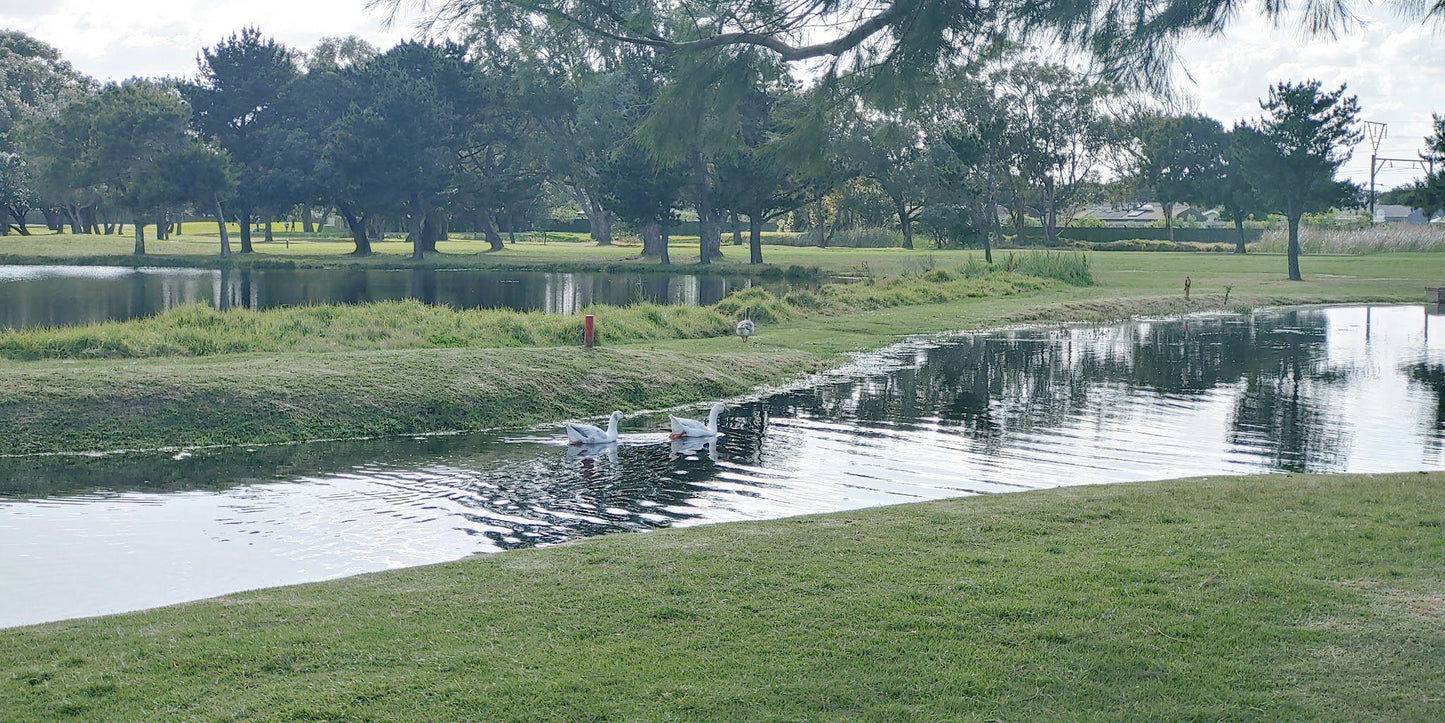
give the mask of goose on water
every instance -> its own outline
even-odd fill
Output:
[[[669,438],[674,440],[691,437],[714,437],[718,435],[717,426],[718,419],[725,406],[720,403],[713,403],[706,425],[698,420],[670,416],[671,424],[671,433]]]
[[[736,327],[736,334],[741,337],[744,343],[754,333],[755,325],[751,319],[744,319],[739,321]]]
[[[569,444],[578,445],[589,445],[614,443],[618,441],[618,425],[623,415],[620,411],[615,411],[610,415],[608,427],[605,431],[597,426],[575,421],[566,422],[565,426]]]

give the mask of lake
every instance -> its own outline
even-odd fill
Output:
[[[711,305],[738,289],[759,285],[780,295],[791,289],[816,284],[794,280],[754,278],[736,275],[689,275],[594,272],[559,273],[532,271],[309,269],[261,270],[209,270],[199,269],[0,265],[0,329],[74,325],[145,317],[182,305],[205,304],[218,308],[256,309],[329,303],[348,304],[409,299],[461,309],[496,308],[569,314],[591,305],[623,306],[643,302],[676,305]]]
[[[138,609],[260,587],[312,581],[619,532],[825,512],[952,497],[1223,473],[1445,470],[1445,318],[1416,305],[1283,310],[946,336],[901,343],[793,388],[731,403],[720,424],[725,436],[706,447],[668,442],[665,413],[629,417],[621,444],[585,451],[560,445],[561,429],[84,457],[0,458],[0,627]]]

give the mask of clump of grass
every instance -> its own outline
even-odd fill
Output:
[[[783,321],[800,315],[800,310],[781,300],[767,290],[757,287],[752,287],[735,292],[722,299],[714,308],[727,317],[735,319],[750,318],[755,321],[770,323]]]
[[[1394,224],[1366,229],[1322,229],[1306,227],[1300,230],[1301,249],[1306,253],[1333,254],[1365,254],[1399,252],[1445,252],[1445,225],[1414,225]],[[1261,252],[1283,253],[1287,251],[1288,235],[1286,230],[1268,230],[1254,247]]]
[[[1080,252],[1029,251],[1025,253],[1007,253],[995,264],[986,264],[974,257],[962,269],[963,275],[974,278],[985,277],[1001,273],[1010,273],[1046,279],[1055,279],[1073,286],[1092,286],[1095,282],[1091,272],[1088,257]]]

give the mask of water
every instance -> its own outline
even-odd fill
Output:
[[[677,275],[600,272],[572,273],[423,269],[415,270],[306,269],[286,270],[224,270],[55,266],[0,266],[0,329],[74,325],[145,317],[180,305],[207,304],[214,307],[256,309],[326,303],[352,304],[388,300],[412,299],[459,308],[501,308],[571,314],[591,304],[620,306],[643,302],[679,305],[711,305],[738,289],[758,285],[781,295],[800,282],[777,279],[764,281],[736,275]]]
[[[101,457],[8,458],[0,461],[0,626],[143,608],[258,587],[310,581],[617,532],[852,509],[877,505],[1059,486],[1268,471],[1397,471],[1445,468],[1445,318],[1399,306],[1307,310],[972,335],[901,345],[818,379],[814,385],[732,405],[720,423],[726,434],[715,446],[692,448],[665,440],[665,414],[628,419],[620,446],[582,452],[559,445],[560,429]]]

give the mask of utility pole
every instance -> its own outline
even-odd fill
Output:
[[[1369,181],[1369,209],[1371,226],[1375,223],[1376,200],[1376,193],[1375,184],[1378,153],[1381,143],[1387,135],[1387,124],[1381,122],[1367,121],[1365,125],[1368,137],[1372,147]]]

